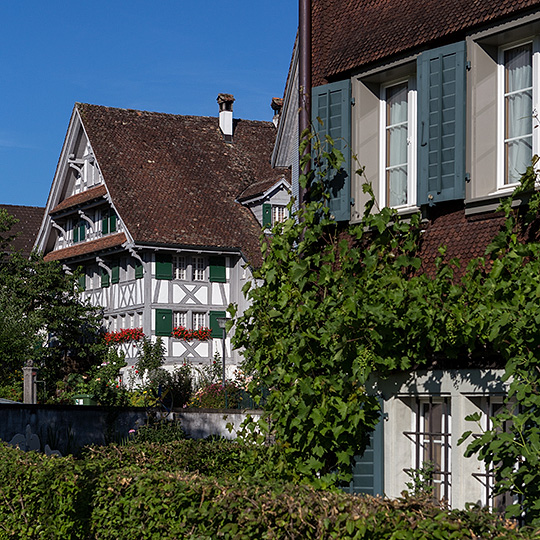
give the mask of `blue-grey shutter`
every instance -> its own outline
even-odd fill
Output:
[[[350,149],[351,129],[351,87],[350,80],[344,80],[312,88],[312,125],[324,149],[330,149],[325,141],[326,135],[330,136],[333,141],[335,148],[341,151],[344,157],[344,162],[340,170],[329,179],[329,187],[330,193],[329,208],[336,221],[350,221],[351,191],[351,153]]]
[[[450,200],[465,199],[465,142],[466,116],[466,42],[459,42],[425,52],[420,55],[417,62],[418,84],[418,204],[430,204]]]
[[[353,468],[353,479],[349,487],[346,491],[353,493],[362,493],[372,495],[384,495],[384,416],[382,410],[383,404],[381,401],[381,417],[371,436],[370,443],[362,456],[355,457],[355,464]]]

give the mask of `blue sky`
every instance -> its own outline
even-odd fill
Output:
[[[235,95],[234,115],[238,118],[272,120],[270,104],[272,96],[282,96],[297,28],[297,0],[242,0],[189,2],[185,0],[94,0],[87,2],[41,0],[5,1],[0,6],[0,203],[45,206],[74,103],[79,102],[180,114],[216,116],[218,109],[216,98],[219,91]]]

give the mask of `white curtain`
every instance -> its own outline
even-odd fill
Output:
[[[531,163],[532,153],[532,45],[528,44],[505,51],[505,101],[506,131],[505,135],[506,169],[506,183],[513,183],[518,182],[521,176]]]

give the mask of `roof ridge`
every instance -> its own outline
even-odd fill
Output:
[[[96,109],[125,112],[128,113],[142,113],[139,115],[177,117],[182,118],[203,119],[207,119],[216,121],[220,121],[218,115],[213,116],[203,115],[196,115],[182,114],[154,111],[150,111],[142,109],[137,109],[122,107],[118,107],[81,102],[76,102],[75,106],[79,111],[83,108],[87,107]],[[234,118],[234,122],[239,122],[239,121],[257,124],[263,124],[275,128],[275,126],[273,122],[269,120],[256,120],[240,118]]]

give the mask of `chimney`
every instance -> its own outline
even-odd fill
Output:
[[[233,132],[233,104],[235,100],[232,94],[219,93],[217,99],[219,106],[219,126],[224,136],[225,142],[232,142]]]
[[[283,104],[283,99],[281,98],[273,97],[271,103],[271,107],[274,111],[273,122],[276,128],[277,128],[279,121]]]

